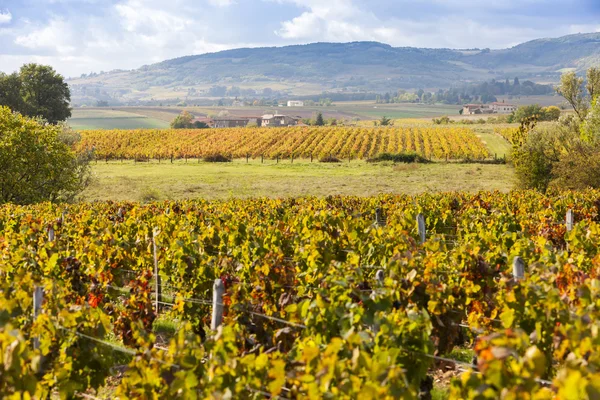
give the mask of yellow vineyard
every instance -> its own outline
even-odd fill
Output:
[[[94,150],[96,157],[101,159],[164,158],[192,158],[218,154],[240,158],[244,157],[287,158],[318,158],[330,155],[346,158],[368,159],[383,153],[414,153],[429,159],[448,159],[452,160],[473,159],[483,159],[489,157],[489,151],[471,129],[462,127],[433,127],[416,125],[397,127],[317,127],[255,128],[205,129],[197,130],[134,130],[84,131],[76,149],[80,152]]]

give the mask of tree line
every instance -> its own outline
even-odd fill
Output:
[[[538,84],[528,80],[521,83],[516,76],[512,82],[508,79],[501,81],[492,80],[487,82],[465,85],[461,87],[446,89],[440,89],[436,92],[430,92],[420,89],[415,92],[409,92],[405,90],[400,90],[394,93],[389,92],[382,95],[378,95],[376,102],[381,104],[394,103],[439,103],[460,105],[470,103],[488,103],[498,101],[497,96],[515,96],[548,95],[554,93],[554,88],[550,85],[546,85]]]

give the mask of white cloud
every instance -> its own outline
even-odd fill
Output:
[[[208,0],[210,4],[216,7],[227,7],[237,3],[234,1],[236,0]]]
[[[325,41],[341,42],[371,40],[399,46],[468,48],[473,47],[502,48],[540,37],[551,37],[580,32],[600,31],[597,19],[588,18],[582,13],[566,17],[559,13],[548,21],[545,15],[521,15],[523,8],[555,4],[560,0],[509,0],[476,4],[462,0],[171,0],[50,0],[14,1],[14,9],[1,11],[4,0],[0,0],[0,70],[11,72],[16,64],[38,60],[52,65],[64,75],[73,76],[93,71],[136,68],[142,65],[177,57],[240,47],[270,46]]]
[[[17,44],[30,49],[53,49],[63,56],[72,53],[76,50],[74,41],[75,37],[69,24],[63,18],[56,18],[51,20],[47,26],[34,30],[27,34],[16,37],[15,42]]]
[[[12,13],[11,15],[10,11],[4,11],[0,10],[0,24],[6,24],[10,23],[12,19]]]

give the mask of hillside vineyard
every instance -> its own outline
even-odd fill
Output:
[[[349,197],[165,202],[148,204],[103,202],[69,205],[1,206],[0,211],[0,323],[0,396],[45,398],[52,385],[63,398],[102,387],[117,365],[126,365],[113,393],[121,398],[305,398],[416,399],[431,365],[442,362],[456,346],[474,340],[477,361],[458,363],[467,371],[451,384],[452,398],[524,398],[535,393],[537,399],[580,398],[600,392],[600,191],[542,194],[530,192],[462,194],[456,193],[416,196]],[[156,336],[150,331],[157,319],[179,322],[171,335]],[[352,132],[396,132],[396,130],[356,130]]]
[[[82,131],[82,139],[77,145],[77,151],[82,152],[93,149],[98,159],[171,158],[188,158],[203,157],[217,154],[239,158],[249,157],[256,158],[319,158],[331,155],[343,158],[367,159],[383,153],[416,153],[428,159],[447,159],[454,160],[487,158],[490,154],[484,144],[471,129],[462,127],[432,127],[420,125],[371,128],[359,127],[299,127],[277,128],[239,128],[184,130],[142,130]]]

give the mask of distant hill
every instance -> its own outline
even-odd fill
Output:
[[[204,98],[216,98],[224,96],[259,97],[275,92],[285,95],[303,95],[320,93],[324,91],[337,92],[379,91],[422,88],[433,89],[448,87],[466,82],[512,78],[529,79],[539,82],[556,82],[562,72],[569,69],[582,70],[592,65],[600,65],[600,33],[570,35],[560,38],[535,40],[504,50],[474,49],[464,50],[397,47],[375,42],[321,43],[280,47],[236,49],[214,53],[182,57],[142,67],[136,70],[102,73],[69,80],[73,93],[74,103],[83,102],[91,105],[94,100],[107,100],[112,103],[124,102],[155,101],[175,102],[184,100],[200,102]]]

